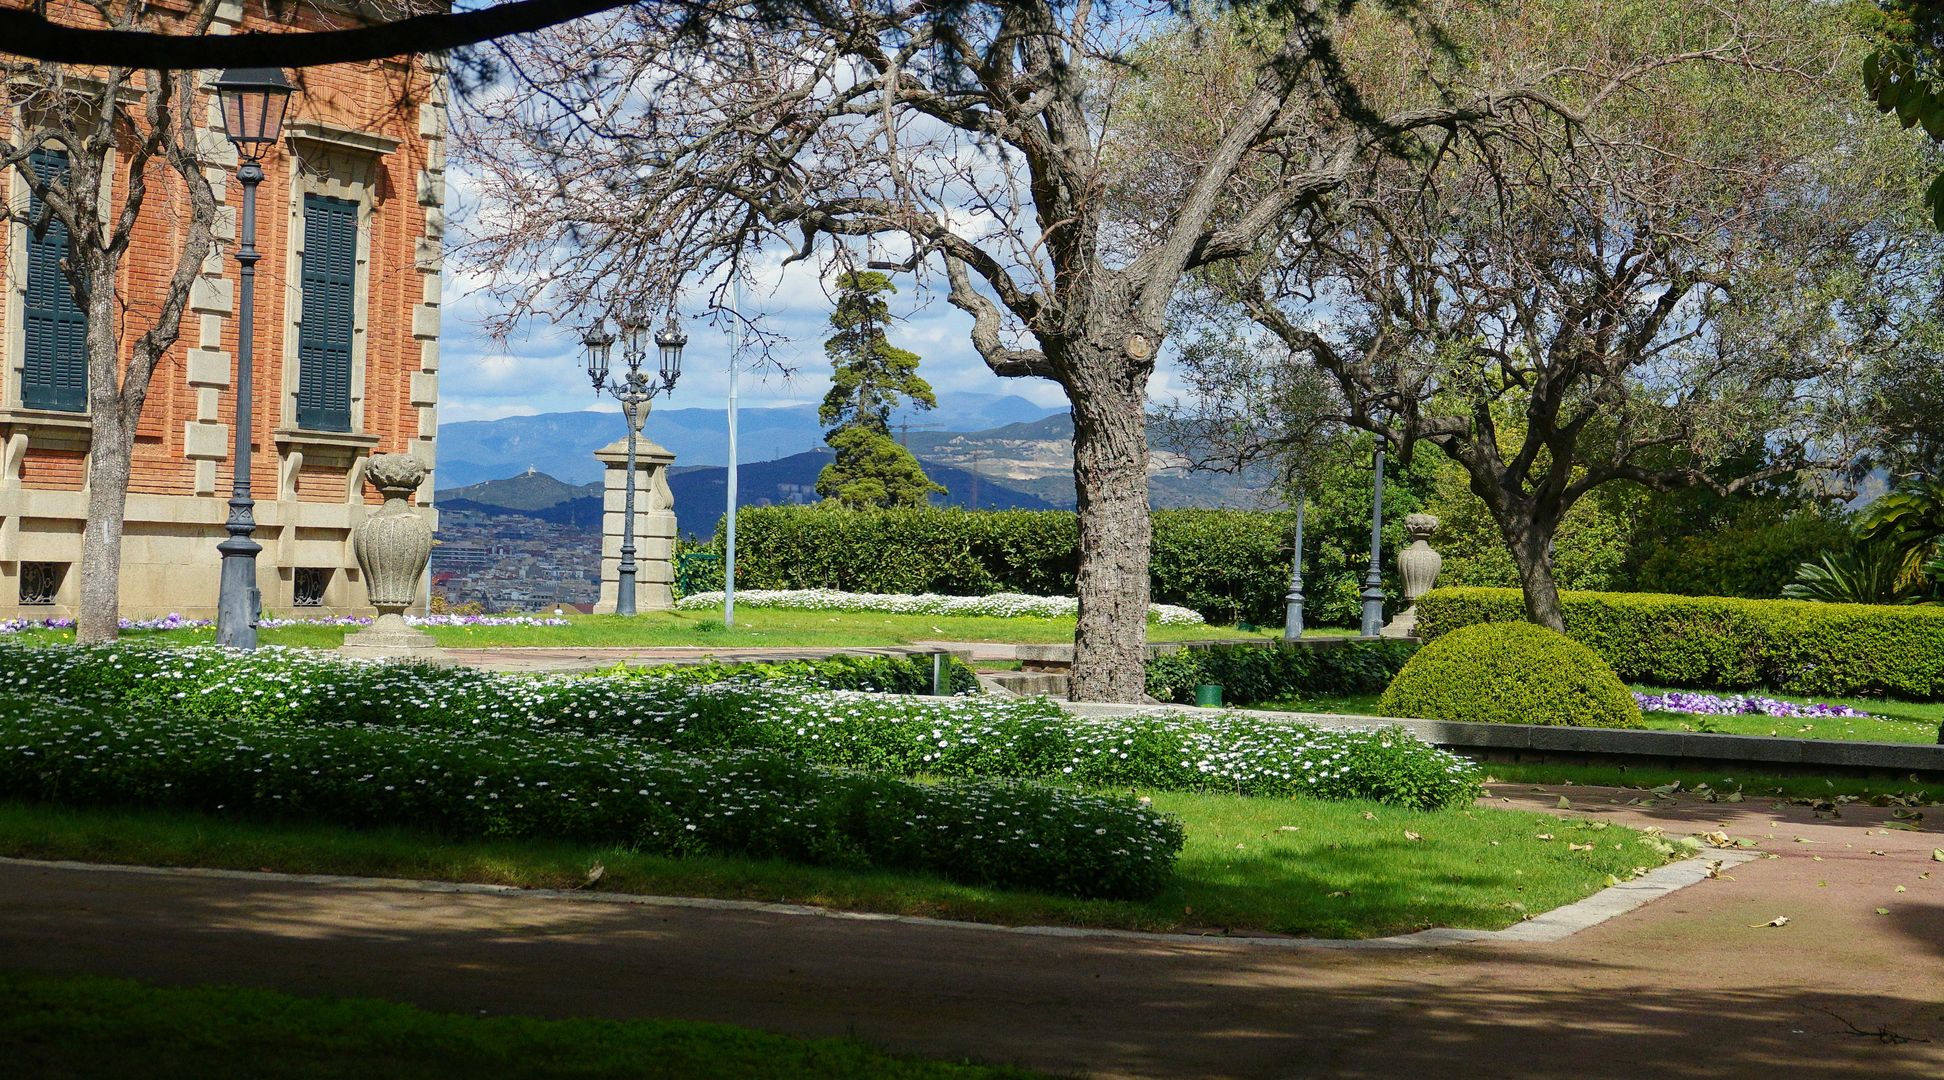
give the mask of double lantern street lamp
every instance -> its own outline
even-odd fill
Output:
[[[636,307],[617,317],[627,373],[617,379],[610,377],[610,353],[617,337],[606,329],[605,320],[598,317],[583,336],[588,374],[597,394],[609,392],[621,403],[627,425],[627,450],[623,537],[617,574],[616,615],[636,615],[635,504],[637,438],[649,411],[650,402],[659,393],[672,390],[681,374],[681,353],[688,340],[671,311],[663,328],[652,335],[659,354],[659,377],[642,371],[649,337],[649,317]]]
[[[251,493],[253,320],[255,266],[261,256],[255,247],[255,191],[265,175],[259,162],[279,139],[288,103],[294,87],[280,68],[235,68],[224,71],[214,85],[220,100],[225,133],[239,155],[237,175],[243,191],[241,231],[236,256],[239,265],[240,299],[237,364],[233,483],[226,528],[230,537],[217,545],[222,557],[216,640],[221,645],[251,650],[257,644],[257,621],[261,606],[256,579],[256,556],[262,547],[251,538],[255,530]]]

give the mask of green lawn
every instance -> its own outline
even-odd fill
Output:
[[[172,812],[79,810],[0,802],[0,856],[463,881],[554,888],[583,887],[597,865],[601,890],[805,903],[839,908],[1025,925],[1064,924],[1160,931],[1235,930],[1335,937],[1377,936],[1440,926],[1499,928],[1588,895],[1614,876],[1661,861],[1627,829],[1596,831],[1546,815],[1481,808],[1416,813],[1377,803],[1301,801],[1156,792],[1153,803],[1183,819],[1188,837],[1173,885],[1148,901],[1103,901],[963,886],[922,874],[844,870],[726,857],[667,858],[577,844],[533,842],[449,842],[419,831],[342,829],[303,822],[260,822]],[[1592,843],[1591,850],[1571,851],[1568,842]]]
[[[1888,806],[1901,803],[1944,804],[1944,784],[1897,780],[1789,775],[1758,770],[1738,769],[1731,772],[1650,768],[1617,765],[1481,762],[1490,780],[1526,784],[1570,784],[1648,789],[1679,781],[1683,791],[1707,790],[1722,796],[1739,790],[1745,799],[1828,799],[1847,797]]]
[[[609,615],[569,617],[570,625],[559,627],[431,627],[429,633],[446,647],[583,647],[676,646],[724,647],[747,646],[843,647],[898,645],[923,640],[1059,643],[1072,642],[1075,622],[1069,618],[931,616],[851,611],[837,612],[739,607],[736,627],[724,627],[720,611],[646,612],[631,618]],[[346,627],[296,626],[261,630],[262,644],[333,648],[342,643]],[[1150,640],[1162,641],[1271,636],[1271,631],[1244,632],[1232,627],[1149,625]],[[206,644],[213,641],[213,630],[129,631],[123,637],[173,644]],[[18,639],[39,644],[73,641],[73,631],[34,630],[21,633]]]
[[[163,1078],[249,1077],[282,1078],[408,1077],[420,1078],[537,1077],[800,1080],[870,1077],[891,1080],[972,1080],[1032,1077],[1039,1073],[922,1061],[887,1055],[851,1039],[796,1039],[724,1025],[671,1021],[554,1020],[461,1016],[376,1000],[313,998],[229,987],[159,988],[125,980],[0,973],[0,1046],[12,1077]]]

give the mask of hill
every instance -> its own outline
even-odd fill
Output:
[[[602,472],[592,453],[625,433],[619,414],[581,411],[442,424],[439,430],[439,482],[454,488],[516,475],[530,468],[572,484],[597,480]],[[773,460],[812,450],[824,444],[814,405],[739,409],[739,453],[744,462]],[[894,416],[894,424],[909,423],[911,438],[935,430],[974,431],[1040,418],[1052,411],[1013,395],[945,394],[937,410]],[[681,465],[725,465],[727,460],[726,415],[724,409],[656,408],[649,417],[644,434],[674,452]]]

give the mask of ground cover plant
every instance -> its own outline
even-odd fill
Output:
[[[1244,713],[1075,717],[1045,700],[901,698],[777,687],[699,686],[657,680],[506,676],[466,669],[355,662],[292,650],[157,649],[122,644],[54,649],[0,648],[0,689],[101,702],[129,711],[162,709],[186,717],[387,725],[401,720],[428,729],[549,730],[635,739],[686,752],[767,749],[817,763],[892,775],[1027,779],[1319,798],[1370,798],[1418,807],[1452,806],[1476,795],[1479,773],[1467,760],[1431,747],[1401,730],[1343,731],[1255,719]]]
[[[222,1076],[297,1078],[408,1076],[429,1080],[543,1076],[645,1080],[834,1080],[864,1076],[894,1080],[1024,1080],[1039,1073],[893,1057],[850,1039],[800,1039],[717,1024],[661,1020],[625,1021],[464,1016],[371,999],[313,998],[235,987],[157,988],[126,980],[0,973],[0,1044],[8,1048],[9,1069],[17,1076],[195,1078]]]
[[[18,695],[0,703],[0,788],[16,797],[70,806],[138,806],[299,817],[349,826],[413,825],[458,838],[547,838],[612,843],[659,854],[726,853],[813,863],[922,870],[965,882],[1092,896],[1149,896],[1166,880],[1181,842],[1179,823],[1122,798],[1003,782],[918,784],[886,777],[836,772],[772,753],[733,751],[699,754],[650,747],[633,740],[519,731],[504,727],[441,728],[226,719],[109,710],[38,695]]]
[[[313,821],[256,819],[182,811],[78,808],[0,801],[0,856],[472,882],[513,886],[799,903],[833,908],[1020,925],[1073,925],[1149,931],[1267,933],[1363,938],[1443,926],[1495,929],[1580,898],[1663,859],[1625,828],[1602,831],[1578,830],[1548,814],[1475,806],[1421,812],[1368,801],[1288,800],[1137,789],[1131,791],[1182,822],[1186,838],[1174,874],[1159,893],[1146,899],[1089,899],[958,883],[918,872],[809,865],[779,860],[704,854],[672,857],[607,845],[551,840],[460,840],[402,827],[353,829]]]
[[[1640,711],[1631,694],[1597,653],[1560,634],[1527,623],[1491,623],[1464,627],[1437,638],[1418,651],[1398,673],[1377,703],[1384,715],[1451,721],[1619,728],[1640,727]]]
[[[823,589],[767,590],[739,589],[735,597],[738,606],[819,611],[878,611],[909,614],[980,616],[998,618],[1032,617],[1047,618],[1071,618],[1078,612],[1078,600],[1069,596],[1043,596],[1004,592],[975,596],[962,596],[933,593],[862,593]],[[1149,621],[1178,626],[1203,625],[1205,618],[1189,608],[1163,604],[1149,604]],[[687,611],[721,609],[726,599],[721,590],[688,594],[676,602],[677,609]]]

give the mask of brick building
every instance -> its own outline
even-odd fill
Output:
[[[263,606],[268,613],[368,611],[348,536],[377,498],[362,483],[363,466],[373,452],[412,452],[432,466],[435,456],[445,120],[442,73],[435,59],[416,58],[299,70],[280,144],[261,162],[267,175],[258,191],[252,474]],[[213,94],[207,94],[202,135],[207,175],[225,209],[216,227],[217,246],[195,283],[180,340],[156,371],[134,447],[121,585],[123,615],[213,617],[232,468],[238,276],[234,256],[241,190]],[[3,247],[6,288],[0,326],[0,617],[71,616],[77,598],[89,436],[80,313],[64,286],[59,261],[67,239],[57,226],[40,237],[16,220]],[[139,233],[130,247],[121,292],[132,313],[161,290],[174,266],[181,225],[165,201],[182,195],[152,180]],[[340,28],[352,18],[323,8],[280,7],[275,21],[225,0],[214,33]],[[9,197],[16,212],[34,201],[23,178],[8,171]],[[57,153],[37,156],[32,168],[62,168]],[[417,499],[428,515],[433,481],[428,479]]]

